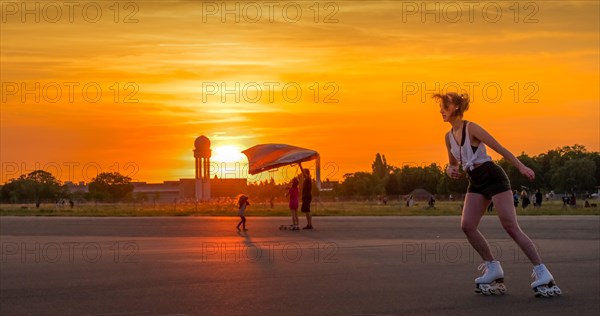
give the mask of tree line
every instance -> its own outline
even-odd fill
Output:
[[[469,182],[466,178],[457,180],[449,178],[445,172],[447,165],[432,164],[424,166],[408,166],[397,167],[387,163],[385,155],[377,153],[371,167],[371,172],[358,172],[345,174],[341,183],[326,181],[330,191],[312,192],[316,195],[335,197],[348,197],[367,198],[379,196],[393,196],[406,195],[418,188],[424,189],[433,194],[444,195],[459,195],[465,193]],[[517,157],[526,165],[535,171],[536,177],[532,183],[519,173],[517,169],[503,158],[497,162],[506,172],[511,182],[512,188],[519,191],[523,189],[533,190],[540,189],[546,192],[553,190],[558,194],[565,193],[591,193],[597,191],[600,180],[600,152],[588,152],[584,146],[576,145],[557,148],[536,156],[531,157],[523,153]],[[132,179],[115,172],[101,173],[89,183],[87,192],[71,192],[66,184],[62,184],[51,173],[41,170],[37,170],[9,181],[0,188],[0,200],[4,203],[35,203],[38,208],[41,202],[56,202],[61,199],[111,202],[134,201]],[[286,191],[287,184],[277,184],[271,179],[258,183],[249,184],[247,194],[253,197],[271,201],[275,199],[279,201]]]
[[[600,180],[600,153],[587,151],[583,145],[575,145],[557,148],[533,157],[523,153],[517,157],[527,166],[534,170],[536,177],[534,181],[530,181],[520,174],[518,170],[503,158],[497,162],[506,172],[514,190],[534,190],[538,189],[548,192],[578,194],[587,192],[592,193],[597,191]],[[407,166],[398,167],[388,164],[384,155],[377,153],[370,172],[358,172],[346,174],[342,182],[334,188],[334,195],[369,197],[386,195],[391,196],[408,194],[415,189],[422,188],[433,194],[447,195],[465,193],[468,185],[468,180],[464,178],[459,180],[449,178],[445,172],[447,165],[432,164],[425,166]]]
[[[90,200],[104,202],[118,202],[123,201],[132,197],[133,187],[131,183],[131,178],[124,176],[117,172],[112,172],[100,173],[89,183],[87,192],[71,192],[67,184],[63,184],[50,173],[43,170],[35,170],[28,174],[10,180],[0,188],[0,200],[4,203],[35,203],[38,208],[42,202],[49,203],[67,200],[71,203],[75,200]]]

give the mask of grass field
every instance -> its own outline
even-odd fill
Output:
[[[211,204],[207,203],[193,204],[155,204],[151,203],[141,204],[121,203],[115,204],[83,203],[71,208],[67,205],[42,204],[38,210],[33,204],[0,204],[0,216],[143,216],[237,216],[237,207],[232,204]],[[369,202],[313,202],[312,207],[313,215],[318,216],[424,216],[461,215],[461,202],[445,202],[437,202],[435,208],[428,208],[426,202],[418,202],[412,207],[408,207],[403,203],[396,202],[385,205]],[[530,206],[525,209],[517,208],[517,214],[522,215],[600,215],[600,207],[585,208],[581,206],[575,207],[564,207],[561,201],[546,201],[541,208],[534,208]],[[283,203],[275,204],[273,208],[268,204],[257,203],[250,206],[246,212],[246,216],[289,216],[289,210],[287,204]]]

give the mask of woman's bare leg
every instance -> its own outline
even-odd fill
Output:
[[[487,241],[478,229],[478,226],[485,211],[490,202],[491,201],[483,196],[483,195],[475,193],[467,193],[465,198],[463,211],[461,221],[461,227],[471,245],[477,252],[483,260],[488,261],[494,260],[493,255],[492,255]]]
[[[533,264],[536,265],[541,264],[541,259],[537,250],[537,249],[532,241],[521,229],[518,223],[516,212],[514,205],[511,191],[505,191],[492,197],[500,221],[504,229],[517,244]]]

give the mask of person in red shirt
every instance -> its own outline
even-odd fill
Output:
[[[288,190],[287,194],[286,194],[289,198],[289,206],[292,217],[292,229],[295,230],[299,229],[299,221],[297,212],[299,205],[299,187],[298,189],[299,182],[297,178],[294,178],[291,183],[291,187]]]

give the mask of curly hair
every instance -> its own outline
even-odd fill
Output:
[[[451,92],[444,94],[435,94],[432,98],[440,100],[440,104],[444,109],[448,109],[450,105],[454,105],[458,108],[452,113],[452,116],[463,116],[464,112],[466,112],[469,108],[470,99],[468,94],[459,94],[455,92]]]

